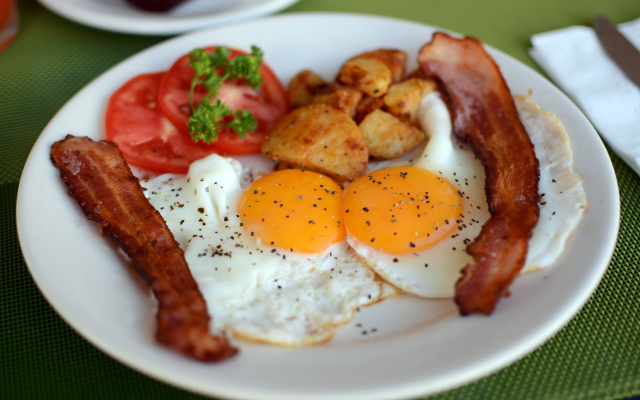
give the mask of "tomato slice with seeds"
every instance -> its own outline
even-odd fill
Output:
[[[263,85],[258,90],[254,90],[245,82],[241,80],[233,82],[225,81],[220,88],[218,98],[227,103],[230,109],[249,109],[257,120],[257,126],[254,132],[248,132],[245,138],[240,138],[232,129],[222,129],[216,142],[211,144],[219,153],[233,155],[255,153],[260,152],[262,142],[278,120],[288,113],[291,109],[287,91],[271,69],[264,62],[260,69],[260,73],[264,81]],[[163,78],[158,94],[158,104],[163,113],[183,135],[189,135],[188,122],[191,112],[189,105],[189,89],[195,73],[189,65],[189,55],[187,54],[178,59]],[[199,84],[194,91],[194,103],[199,102],[206,94],[206,89]],[[231,49],[230,59],[245,53],[235,49]],[[209,52],[215,50],[216,46],[204,48]]]
[[[107,107],[105,122],[106,133],[107,139],[116,143],[129,164],[160,173],[187,173],[190,163],[219,150],[203,143],[196,144],[190,137],[179,132],[157,107],[157,93],[165,72],[138,75],[133,78],[112,94]]]

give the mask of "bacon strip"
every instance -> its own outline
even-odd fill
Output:
[[[156,338],[161,343],[179,352],[201,361],[210,362],[222,361],[236,354],[237,350],[230,346],[226,338],[211,335],[208,329],[209,317],[204,299],[191,274],[181,249],[161,216],[149,202],[145,196],[137,178],[133,175],[115,143],[104,141],[96,142],[90,139],[68,135],[65,139],[52,144],[51,159],[60,172],[69,194],[76,200],[88,218],[100,224],[102,234],[112,239],[130,258],[140,275],[147,281],[159,303]]]
[[[424,46],[419,53],[418,62],[425,75],[434,77],[439,81],[452,113],[454,135],[468,144],[483,164],[486,174],[485,188],[491,217],[484,226],[480,234],[466,249],[476,263],[467,265],[462,272],[462,277],[457,281],[455,300],[462,315],[478,312],[489,314],[493,311],[496,304],[523,267],[528,249],[528,241],[539,218],[538,191],[539,167],[532,143],[520,120],[510,91],[497,65],[485,51],[480,41],[474,38],[456,39],[444,33],[435,33],[431,43]]]

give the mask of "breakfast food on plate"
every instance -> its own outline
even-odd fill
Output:
[[[208,325],[215,341],[231,355],[225,336],[285,346],[307,345],[327,341],[339,326],[351,320],[356,310],[401,293],[427,298],[454,298],[462,315],[478,312],[490,314],[518,273],[549,267],[560,257],[569,236],[588,207],[580,178],[572,169],[571,149],[567,134],[556,116],[539,108],[528,96],[512,96],[496,64],[476,39],[457,39],[439,32],[419,51],[419,68],[406,75],[406,52],[385,48],[357,54],[336,69],[335,80],[328,81],[307,68],[291,79],[288,92],[262,60],[261,50],[254,47],[250,54],[221,47],[200,48],[179,59],[169,71],[135,76],[112,95],[106,113],[106,136],[120,147],[129,164],[142,168],[144,195],[161,216],[183,253],[188,267],[212,319]],[[114,187],[101,194],[108,205],[118,188]],[[96,158],[90,153],[74,157]]]
[[[385,94],[393,82],[397,82],[404,76],[406,59],[406,53],[398,50],[390,49],[380,49],[378,50],[364,53],[356,56],[347,61],[342,67],[338,76],[338,81],[347,86],[350,86],[371,97],[379,97]]]
[[[269,158],[283,162],[288,166],[299,168],[307,168],[327,175],[341,181],[350,181],[362,175],[367,169],[369,154],[365,139],[359,128],[347,113],[334,107],[323,104],[312,104],[298,108],[288,114],[278,122],[263,144],[262,149],[263,154]]]
[[[236,354],[237,350],[230,345],[225,337],[212,335],[208,330],[209,317],[206,304],[191,274],[183,253],[160,215],[150,204],[144,195],[138,179],[132,174],[121,153],[114,143],[105,141],[96,142],[91,139],[69,136],[53,144],[51,152],[51,159],[60,172],[69,194],[76,200],[88,218],[100,224],[102,234],[112,239],[130,258],[133,264],[151,288],[158,302],[156,337],[158,341],[175,350],[196,359],[208,362],[224,360]]]
[[[401,132],[419,127],[430,137],[421,152],[411,151],[418,143],[391,154],[385,162],[370,161],[367,173],[346,188],[343,205],[348,242],[365,262],[386,281],[407,293],[430,298],[456,296],[462,315],[474,312],[491,313],[497,301],[520,270],[531,270],[548,266],[559,256],[567,238],[586,208],[586,202],[579,177],[571,169],[571,150],[566,134],[551,114],[532,108],[530,98],[520,98],[515,104],[500,72],[491,58],[474,39],[456,39],[439,32],[425,49],[437,47],[451,59],[460,61],[463,66],[448,64],[443,67],[452,77],[446,82],[428,61],[407,77],[395,76],[391,85],[377,84],[377,98],[365,95],[355,107],[358,126],[363,135],[375,124],[379,138],[393,137],[390,143],[379,147],[390,152],[403,143]],[[292,79],[289,90],[296,113],[319,102],[342,110],[341,119],[354,114],[323,94],[327,86],[349,83],[338,75],[338,82],[326,82],[310,70],[303,70]],[[482,292],[478,285],[465,291],[459,270],[466,265],[475,265],[473,255],[482,258],[480,253],[496,249],[473,243],[489,219],[482,241],[509,236],[495,254],[499,257],[514,255],[503,250],[517,251],[515,261],[493,260],[495,268],[484,288],[489,294]],[[293,143],[304,138],[304,133],[314,129],[312,120],[301,127],[295,123],[282,123],[266,139],[262,150],[266,156],[278,161],[298,157],[297,166],[314,169],[313,163],[308,163],[295,146],[280,146],[280,142]],[[538,191],[538,163],[533,146],[541,156],[553,158],[553,174],[548,173],[551,164],[544,164],[543,192]],[[391,76],[390,70],[383,74],[384,65],[378,63],[367,72],[362,63],[360,76]],[[324,160],[324,153],[334,151],[324,143],[312,155]],[[450,108],[457,118],[456,139],[452,135]],[[370,156],[378,144],[365,140]],[[463,85],[464,96],[447,91]],[[543,206],[543,221],[538,225],[539,201]],[[271,152],[272,142],[279,143],[279,153]],[[477,101],[473,107],[461,101],[470,99]],[[529,110],[520,116],[515,106]],[[443,86],[444,96],[440,96],[437,81]],[[393,118],[391,123],[368,123]],[[446,198],[454,193],[461,202]],[[474,267],[466,269],[468,281]],[[533,145],[527,132],[535,134]],[[532,234],[531,251],[526,247]],[[480,133],[495,139],[486,141]],[[496,247],[501,240],[489,240]],[[481,88],[469,83],[485,83]],[[550,254],[547,260],[540,258],[542,254]],[[424,49],[420,61],[427,56]],[[497,116],[510,118],[501,121]],[[492,193],[484,193],[487,186]],[[339,166],[340,161],[329,164]]]
[[[442,33],[436,33],[431,43],[424,46],[419,53],[418,62],[425,75],[437,77],[442,83],[452,111],[453,131],[457,138],[469,144],[484,166],[486,177],[486,194],[491,217],[484,225],[480,234],[466,249],[474,257],[474,262],[463,269],[461,278],[456,284],[456,301],[462,314],[477,312],[491,313],[499,299],[523,267],[526,259],[528,243],[539,217],[538,194],[539,166],[532,143],[519,117],[514,101],[498,67],[476,38],[456,39]]]
[[[304,109],[318,103],[337,108],[340,112],[334,111],[324,118],[325,124],[336,124],[343,123],[347,116],[353,119],[360,133],[355,135],[349,130],[351,136],[361,136],[365,143],[366,157],[378,160],[396,158],[410,151],[423,141],[425,135],[417,126],[417,114],[422,96],[431,91],[436,90],[435,81],[415,78],[404,80],[406,59],[406,52],[394,49],[380,49],[359,54],[345,62],[339,72],[335,82],[326,82],[311,70],[302,70],[289,83],[289,94],[293,108]],[[266,139],[263,145],[263,154],[270,158],[287,163],[289,158],[295,155],[298,159],[294,166],[314,168],[303,159],[316,156],[324,161],[324,172],[333,175],[331,164],[339,169],[344,163],[328,154],[325,158],[323,153],[340,153],[340,146],[318,147],[314,149],[312,154],[301,154],[295,151],[296,146],[276,152],[272,151],[274,146],[281,148],[282,137],[287,137],[286,141],[308,136],[299,134],[301,129],[295,121],[287,120],[279,123]],[[329,129],[316,130],[312,123],[315,117],[307,119],[305,124],[311,131],[319,133]],[[350,180],[364,174],[365,169],[351,170]],[[294,112],[308,114],[304,110]],[[348,153],[347,158],[353,157]]]
[[[544,110],[532,101],[529,96],[516,95],[514,98],[519,116],[535,146],[535,150],[540,166],[539,192],[540,196],[540,216],[532,237],[529,241],[529,247],[523,273],[551,266],[562,254],[567,240],[588,207],[581,177],[572,169],[573,157],[570,140],[559,118],[554,114]]]
[[[259,152],[264,138],[278,120],[288,113],[291,108],[286,90],[268,65],[261,60],[260,54],[251,54],[222,46],[216,46],[195,50],[178,58],[168,71],[135,76],[113,93],[107,106],[105,121],[106,138],[117,144],[129,164],[159,173],[187,173],[190,163],[213,153],[235,155]],[[218,89],[211,104],[216,114],[239,109],[250,110],[255,120],[255,130],[247,131],[242,138],[228,125],[231,115],[225,114],[221,121],[208,121],[205,127],[211,135],[218,135],[214,142],[196,141],[192,139],[192,127],[202,128],[191,117],[208,96],[209,90],[201,85],[193,85],[207,77]],[[252,81],[262,79],[262,84],[255,89],[244,79],[234,79],[231,73],[216,79],[218,68],[237,70],[236,74],[250,75]],[[195,61],[206,64],[209,69],[203,68],[207,76],[197,76],[190,64]],[[207,54],[211,54],[213,60],[207,59]],[[227,64],[219,59],[230,60]]]

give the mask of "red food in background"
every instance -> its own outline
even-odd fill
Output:
[[[140,9],[147,11],[162,12],[167,11],[186,1],[187,0],[127,0],[127,2],[131,4]]]

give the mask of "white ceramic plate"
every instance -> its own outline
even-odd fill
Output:
[[[17,217],[21,247],[33,278],[52,306],[72,327],[100,349],[125,364],[161,381],[198,393],[235,399],[386,399],[416,397],[452,388],[492,373],[531,352],[564,326],[579,310],[597,286],[612,256],[619,225],[619,197],[615,175],[604,145],[588,121],[570,100],[536,72],[498,51],[489,48],[515,94],[523,94],[532,88],[534,100],[562,118],[573,143],[576,170],[582,176],[590,208],[571,238],[561,260],[553,268],[519,277],[511,288],[511,296],[501,300],[492,316],[459,317],[451,300],[425,300],[409,297],[394,298],[360,311],[349,325],[343,326],[328,344],[291,350],[239,341],[240,356],[220,365],[204,365],[171,353],[153,342],[154,320],[149,292],[133,274],[113,247],[84,216],[66,193],[58,173],[49,160],[50,145],[68,133],[104,138],[103,118],[109,94],[138,73],[167,69],[177,57],[197,46],[224,44],[244,49],[255,43],[261,46],[270,65],[285,83],[300,69],[312,68],[329,80],[346,59],[364,50],[393,46],[408,51],[412,69],[419,48],[431,39],[434,27],[386,18],[339,14],[289,14],[185,35],[154,46],[113,67],[73,97],[59,112],[37,140],[25,167],[19,187]]]
[[[233,23],[274,13],[295,3],[299,0],[187,0],[174,8],[166,12],[149,12],[136,8],[125,0],[37,0],[43,5],[59,15],[75,22],[92,27],[110,31],[142,35],[172,35],[225,24]]]

